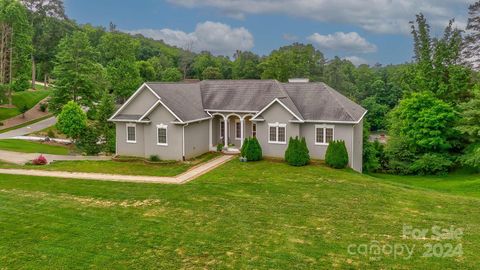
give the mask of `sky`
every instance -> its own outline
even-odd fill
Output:
[[[455,18],[457,28],[464,29],[467,21],[467,7],[475,0],[155,0],[65,0],[65,7],[68,16],[81,24],[88,23],[107,27],[111,21],[121,30],[131,33],[140,33],[148,37],[161,40],[169,44],[184,48],[188,47],[196,51],[208,50],[216,55],[232,55],[237,50],[252,51],[260,55],[267,55],[274,49],[296,42],[312,44],[330,59],[336,55],[350,60],[355,64],[397,64],[411,61],[413,53],[409,22],[415,19],[415,14],[423,12],[432,28],[433,35],[440,36],[449,19]]]

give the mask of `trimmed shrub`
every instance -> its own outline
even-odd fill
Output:
[[[48,163],[46,158],[42,155],[40,155],[40,156],[32,160],[32,164],[35,165],[46,165]]]
[[[245,158],[246,157],[248,161],[257,161],[262,159],[262,155],[263,156],[261,147],[257,139],[255,138],[251,138],[246,146],[244,150],[245,154]]]
[[[46,112],[48,107],[48,103],[42,102],[41,104],[40,102],[39,109],[41,112]]]
[[[294,138],[290,137],[288,146],[284,156],[285,160],[289,165],[296,166],[304,166],[308,164],[310,160],[309,152],[308,148],[306,144],[305,138],[300,139],[297,137]]]
[[[159,162],[160,160],[159,156],[157,155],[150,155],[149,160],[149,161],[154,162]]]
[[[246,149],[250,141],[250,138],[245,138],[245,139],[240,151],[241,151],[241,156],[244,157],[245,157],[246,153]]]
[[[342,139],[338,141],[332,141],[330,142],[326,152],[325,161],[328,166],[338,169],[341,169],[346,167],[348,163],[348,153],[346,148],[345,143]]]

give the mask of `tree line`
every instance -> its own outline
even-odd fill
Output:
[[[20,38],[13,38],[13,54],[8,50],[0,51],[0,75],[4,74],[5,59],[12,57],[12,77],[0,76],[2,86],[0,91],[5,94],[35,87],[35,81],[51,82],[54,86],[48,109],[58,115],[69,101],[88,109],[87,116],[101,128],[94,128],[105,141],[114,140],[113,126],[106,121],[116,105],[123,102],[145,81],[157,81],[174,82],[186,79],[276,79],[283,82],[295,77],[308,78],[312,81],[323,81],[366,108],[369,112],[366,117],[364,157],[365,170],[412,174],[425,173],[442,173],[460,166],[479,168],[480,155],[479,110],[480,100],[478,74],[471,66],[478,66],[480,37],[480,1],[469,6],[468,35],[455,27],[453,19],[446,25],[441,37],[432,37],[427,19],[421,13],[410,23],[415,57],[409,62],[397,65],[362,65],[356,66],[349,61],[338,57],[327,59],[323,53],[310,44],[295,43],[274,50],[268,55],[262,56],[246,51],[238,51],[232,56],[216,56],[206,51],[198,53],[191,52],[192,44],[179,48],[139,35],[132,35],[119,31],[112,22],[108,28],[78,24],[66,16],[62,0],[0,0],[0,28],[10,26]],[[386,146],[368,141],[368,131],[384,131],[389,135],[389,142]],[[0,30],[2,35],[9,36],[8,31]]]

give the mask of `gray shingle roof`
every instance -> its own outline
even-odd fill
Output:
[[[183,121],[189,121],[208,117],[209,116],[203,109],[199,83],[147,83],[148,86],[161,97],[161,101],[179,117]]]
[[[205,118],[209,116],[204,110],[221,111],[245,111],[258,112],[277,98],[294,114],[303,120],[345,121],[352,122],[359,121],[365,113],[365,109],[336,91],[324,83],[280,83],[275,80],[206,80],[201,82],[191,83],[146,83],[159,97],[164,104],[184,122]],[[138,120],[141,116],[132,116],[119,114],[114,119],[131,120]]]
[[[285,83],[282,84],[300,111],[305,120],[347,121],[359,121],[366,111],[364,108],[342,95],[324,83]]]

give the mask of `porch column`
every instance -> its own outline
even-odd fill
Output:
[[[241,140],[240,147],[244,146],[243,145],[244,139],[244,119],[242,118],[240,119],[241,129]]]
[[[229,136],[228,129],[228,119],[226,116],[224,119],[225,130],[224,133],[224,139],[225,147],[228,147],[228,134]]]
[[[209,151],[213,148],[212,137],[212,126],[213,118],[210,118],[209,121]]]

